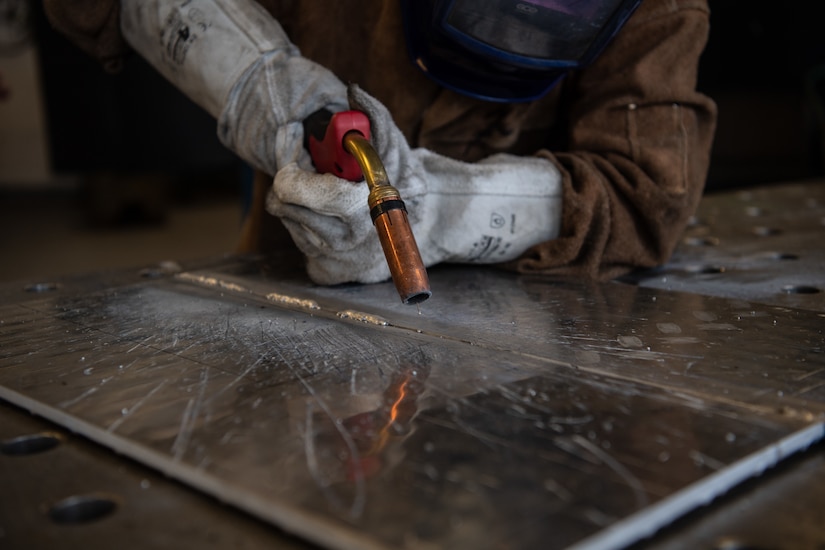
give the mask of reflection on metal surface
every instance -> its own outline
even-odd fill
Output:
[[[429,271],[434,294],[419,314],[395,300],[393,284],[316,287],[304,279],[282,275],[258,259],[228,261],[165,276],[65,282],[44,294],[0,289],[9,297],[0,308],[0,396],[234,506],[318,544],[334,548],[619,548],[645,537],[822,437],[825,406],[825,338],[821,329],[823,312],[815,306],[795,307],[784,301],[821,296],[783,291],[763,302],[759,284],[729,295],[710,283],[708,292],[675,292],[652,285],[598,284],[515,275],[492,270],[444,267]],[[733,263],[712,255],[687,262],[689,276],[712,282],[739,270]],[[750,252],[759,262],[811,262],[808,250],[781,248],[777,260],[763,250]],[[815,278],[787,277],[781,285],[821,287]],[[766,205],[744,212],[748,221],[768,213]],[[785,238],[793,232],[784,230],[759,239]],[[714,253],[724,248],[729,239],[720,237]]]
[[[427,376],[427,365],[407,366],[394,375],[387,387],[376,401],[374,409],[354,413],[343,418],[314,400],[308,400],[304,436],[308,468],[316,484],[321,488],[328,503],[338,512],[352,520],[358,520],[363,516],[366,504],[366,482],[393,467],[403,455],[402,443],[413,431],[412,419],[417,412],[417,398],[425,389],[424,382]]]

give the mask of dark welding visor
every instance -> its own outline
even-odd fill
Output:
[[[568,72],[585,66],[594,60],[624,24],[641,0],[537,0],[525,1],[503,0],[401,0],[405,32],[409,52],[414,62],[429,76],[440,84],[457,92],[480,99],[502,102],[530,101],[543,96]]]

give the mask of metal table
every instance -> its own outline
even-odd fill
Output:
[[[304,278],[298,259],[225,258],[185,266],[169,263],[138,270],[55,281],[32,281],[0,287],[0,396],[2,400],[0,475],[9,496],[0,502],[0,540],[5,548],[83,547],[116,540],[119,547],[164,547],[493,548],[763,548],[814,548],[825,541],[818,518],[825,402],[823,255],[815,240],[825,234],[825,193],[822,183],[812,182],[707,196],[673,261],[663,268],[604,284],[517,275],[489,269],[444,266],[431,270],[433,297],[419,309],[401,304],[391,284],[316,287]]]

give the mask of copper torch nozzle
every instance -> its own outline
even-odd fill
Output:
[[[422,260],[408,220],[406,208],[397,189],[391,185],[382,162],[377,153],[368,140],[360,132],[352,131],[345,135],[343,141],[344,149],[354,156],[360,166],[370,190],[368,202],[372,219],[377,231],[392,278],[403,303],[408,304],[416,304],[424,301],[431,296],[428,276]]]

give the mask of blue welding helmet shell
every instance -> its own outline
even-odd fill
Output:
[[[475,98],[499,102],[518,102],[529,101],[542,97],[568,72],[584,67],[594,60],[629,18],[642,0],[401,0],[405,36],[409,53],[414,63],[430,77],[444,87]]]

